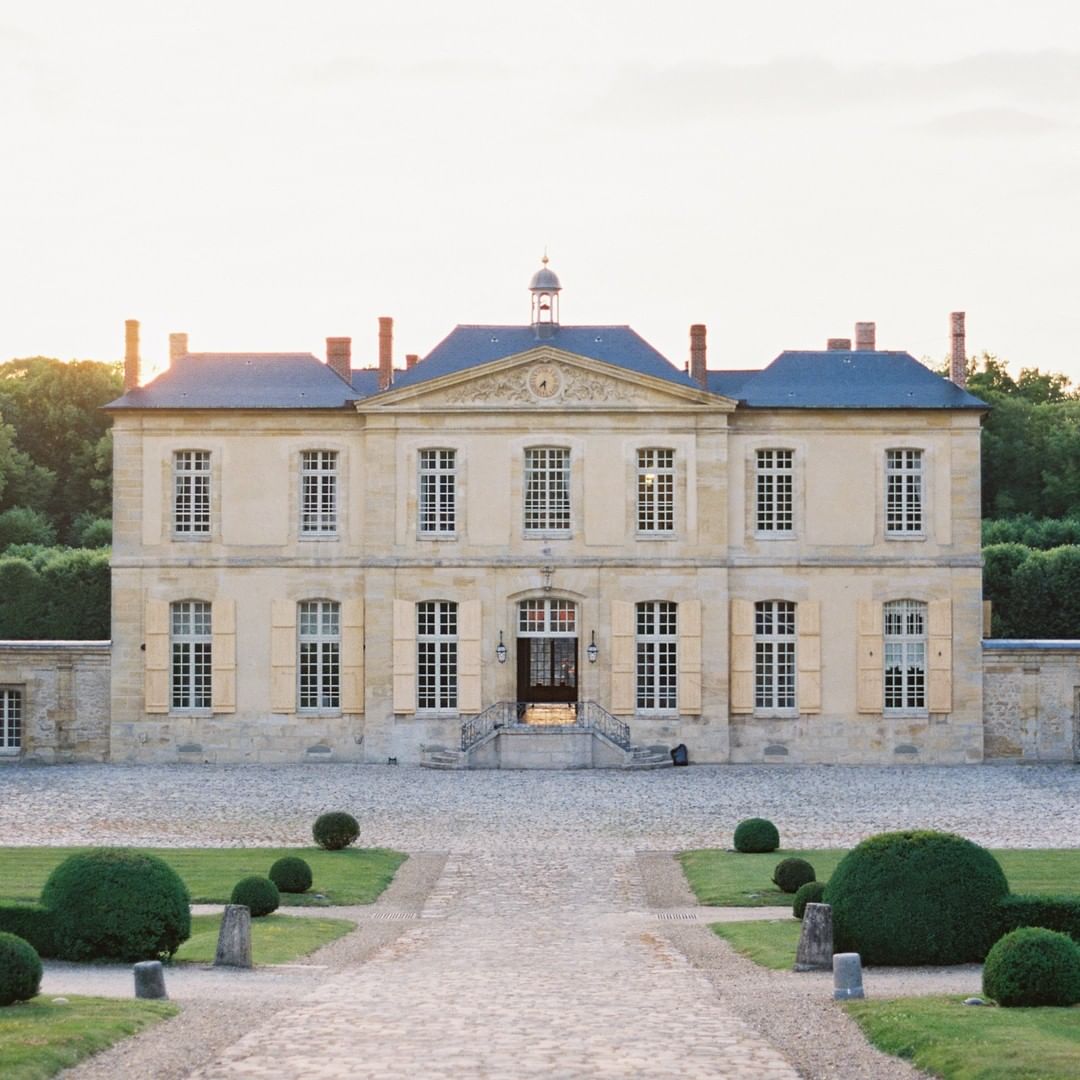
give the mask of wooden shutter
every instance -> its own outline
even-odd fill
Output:
[[[395,714],[415,713],[416,709],[416,606],[413,602],[395,599],[393,605],[393,710]]]
[[[364,600],[360,598],[350,598],[342,601],[341,612],[341,709],[343,713],[363,713],[365,693],[364,674],[365,669]]]
[[[754,604],[750,601],[732,598],[730,613],[730,711],[734,714],[752,713],[754,705]]]
[[[679,641],[678,674],[678,703],[680,713],[696,715],[701,713],[702,685],[701,675],[702,659],[701,628],[701,603],[698,599],[680,603],[677,610]]]
[[[145,653],[144,662],[144,708],[147,713],[161,714],[169,712],[170,605],[164,601],[149,599],[146,603],[144,622]]]
[[[797,604],[796,611],[797,628],[798,706],[800,713],[812,714],[821,712],[821,648],[820,603],[816,601],[805,601]]]
[[[948,713],[952,711],[952,622],[951,599],[929,601],[928,608],[928,708],[931,713]]]
[[[481,665],[481,602],[477,598],[458,604],[458,708],[461,713],[478,713],[482,710]]]
[[[215,600],[211,606],[212,635],[212,712],[217,713],[232,713],[236,711],[236,645],[235,600]]]
[[[611,676],[612,680],[611,697],[611,710],[613,714],[633,714],[636,708],[636,642],[635,604],[624,601],[613,601],[611,607],[612,643]]]
[[[271,647],[271,707],[273,712],[290,713],[296,712],[296,616],[296,604],[293,600],[275,599],[272,603]]]
[[[858,604],[857,683],[857,712],[882,714],[884,703],[883,674],[883,611],[881,603],[873,600],[860,600]]]

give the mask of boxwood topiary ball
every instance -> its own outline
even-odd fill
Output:
[[[311,887],[313,879],[312,871],[308,863],[301,858],[293,856],[286,856],[276,861],[271,867],[268,875],[270,879],[277,887],[280,892],[294,894],[304,893]]]
[[[129,963],[171,956],[191,934],[190,901],[187,888],[174,870],[158,857],[123,848],[101,848],[68,856],[49,876],[41,893],[41,904],[52,911],[57,957],[70,960],[109,959]]]
[[[38,994],[42,975],[42,963],[36,950],[25,940],[13,934],[0,931],[0,1006],[6,1006],[18,1001],[29,1000]]]
[[[242,879],[235,885],[231,895],[230,904],[247,906],[253,918],[268,915],[278,908],[280,901],[279,889],[271,879],[257,875],[252,875]]]
[[[779,832],[774,824],[766,819],[758,818],[745,819],[737,825],[734,834],[734,846],[737,851],[745,853],[766,853],[778,849],[780,841]]]
[[[826,886],[822,901],[831,905],[836,952],[859,952],[865,964],[892,965],[948,964],[982,962],[998,933],[997,903],[1008,893],[1008,884],[1002,869],[989,851],[957,835],[931,831],[906,831],[876,835],[860,843],[841,860]]]
[[[800,887],[816,879],[816,874],[812,865],[807,861],[800,858],[785,858],[774,869],[772,881],[784,892],[793,894],[797,892]]]
[[[313,826],[313,835],[316,842],[326,850],[340,850],[352,844],[359,836],[359,825],[355,818],[344,812],[329,812],[318,817]]]
[[[1080,947],[1068,935],[1040,928],[1026,927],[1009,932],[992,946],[985,960],[982,985],[984,994],[1004,1006],[1071,1006],[1080,1002]]]
[[[793,916],[801,920],[805,913],[807,903],[821,903],[826,883],[812,880],[799,887],[795,894],[793,902]]]

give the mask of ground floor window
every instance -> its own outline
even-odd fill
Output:
[[[765,710],[789,710],[796,708],[796,669],[795,652],[796,646],[795,603],[786,601],[764,601],[755,604],[755,708]]]
[[[927,604],[912,600],[901,600],[884,604],[884,706],[886,711],[924,710],[926,706],[926,692]]]
[[[303,601],[299,605],[299,709],[305,711],[337,710],[340,706],[340,606],[336,601],[322,600]]]
[[[458,708],[458,604],[447,601],[428,601],[417,604],[417,709],[440,710],[453,710]]]
[[[665,711],[677,709],[677,605],[672,602],[653,601],[636,604],[636,708],[647,711]]]
[[[171,608],[171,704],[173,709],[207,709],[211,708],[212,651],[211,606],[209,602],[188,600],[172,603]]]
[[[21,689],[9,688],[0,688],[0,751],[18,751],[22,745],[22,730],[23,698]]]

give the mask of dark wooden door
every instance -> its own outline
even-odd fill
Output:
[[[525,637],[517,639],[518,685],[518,701],[534,703],[571,703],[578,701],[577,682],[577,657],[578,641],[576,637]]]

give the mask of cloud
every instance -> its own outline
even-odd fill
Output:
[[[1064,129],[1070,126],[1053,118],[1019,109],[999,108],[985,108],[960,111],[939,116],[912,127],[918,130],[945,137],[969,137],[1036,136]]]

